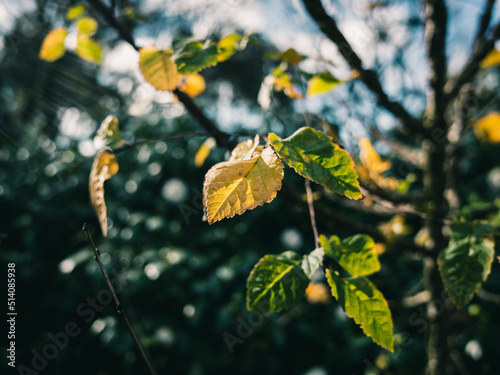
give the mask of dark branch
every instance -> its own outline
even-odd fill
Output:
[[[210,120],[189,96],[176,88],[173,92],[191,115],[194,118],[200,123],[200,125],[213,135],[220,146],[227,147],[229,146],[229,135],[218,128],[212,120]],[[109,25],[115,29],[123,40],[129,43],[132,47],[138,51],[140,48],[136,45],[131,32],[126,26],[118,21],[114,15],[112,8],[109,7],[100,0],[87,0],[103,17]]]
[[[476,36],[476,43],[483,39],[484,36],[491,22],[492,16],[493,8],[495,4],[496,0],[486,0],[486,2],[485,7],[480,19],[479,24],[478,30]]]
[[[477,43],[477,48],[459,75],[450,79],[445,86],[445,93],[448,100],[454,99],[458,94],[461,88],[466,84],[471,81],[474,76],[478,71],[481,62],[494,48],[496,40],[500,38],[500,23],[495,26],[490,37]]]
[[[133,340],[136,346],[147,366],[149,371],[151,375],[156,375],[156,373],[144,350],[137,337],[129,321],[127,316],[125,310],[121,304],[119,299],[106,271],[100,257],[100,254],[94,242],[86,223],[84,223],[83,228],[90,242],[95,258],[104,277],[108,288],[112,295],[113,299],[115,303],[118,314],[122,317]]]
[[[378,76],[374,71],[365,69],[361,60],[339,29],[335,20],[327,14],[320,0],[302,0],[311,17],[315,20],[320,29],[331,41],[337,45],[339,51],[351,68],[359,73],[359,78],[377,97],[379,105],[386,109],[399,119],[410,130],[424,132],[421,123],[414,118],[397,102],[391,101],[383,89]]]

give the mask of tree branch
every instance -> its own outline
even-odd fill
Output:
[[[219,144],[224,147],[229,147],[229,140],[230,136],[218,128],[213,121],[209,119],[190,97],[186,94],[178,89],[175,89],[173,92],[191,115],[194,118],[199,122],[201,126],[211,133]],[[118,21],[114,15],[112,8],[109,7],[100,0],[87,0],[103,17],[109,25],[115,29],[123,40],[129,43],[132,47],[138,51],[141,49],[136,45],[131,32],[126,26]]]
[[[383,89],[378,76],[374,71],[365,69],[361,60],[339,29],[335,20],[327,14],[320,0],[302,0],[309,14],[315,21],[320,29],[331,41],[337,45],[339,51],[351,68],[359,73],[359,79],[376,95],[379,105],[389,111],[396,117],[410,130],[419,132],[420,134],[424,134],[424,130],[421,123],[414,118],[396,101],[391,101]]]
[[[448,101],[454,99],[458,94],[461,88],[473,78],[478,71],[481,62],[494,48],[496,40],[500,38],[500,22],[494,28],[489,38],[478,42],[477,47],[467,63],[459,75],[450,79],[445,86],[445,91]]]
[[[480,40],[482,40],[491,22],[492,16],[493,8],[496,2],[496,0],[486,0],[486,2],[483,13],[482,14],[479,22],[479,26],[477,32],[475,40],[475,45],[477,45]]]
[[[133,340],[138,350],[147,366],[149,371],[151,375],[156,375],[155,371],[136,335],[129,321],[124,308],[122,306],[102,262],[100,257],[100,253],[94,243],[92,236],[89,231],[88,227],[86,223],[84,223],[83,228],[91,244],[94,254],[94,258],[97,262],[106,282],[108,289],[111,293],[117,309],[118,314],[122,317]]]

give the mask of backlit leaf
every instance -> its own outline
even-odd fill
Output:
[[[339,80],[334,77],[328,72],[322,72],[315,75],[309,79],[307,87],[307,92],[306,96],[310,97],[311,96],[324,94],[335,88],[338,84],[344,82]]]
[[[195,160],[194,162],[197,167],[201,167],[204,163],[206,159],[209,155],[212,149],[216,146],[216,142],[215,138],[211,137],[206,139],[197,151],[195,155]]]
[[[482,68],[487,68],[494,67],[500,65],[500,50],[496,49],[494,49],[481,61],[480,66]]]
[[[500,113],[495,111],[490,113],[476,122],[474,126],[474,130],[478,138],[485,141],[493,143],[500,143]]]
[[[224,218],[230,218],[237,214],[241,214],[256,207],[272,201],[281,187],[281,182],[283,178],[283,165],[271,148],[267,147],[263,152],[249,159],[236,160],[218,163],[206,173],[203,192],[203,202],[209,225]]]
[[[66,14],[66,19],[69,21],[71,21],[79,17],[84,14],[85,10],[85,6],[81,5],[76,5],[69,8],[69,9]]]
[[[109,114],[101,124],[100,128],[98,130],[96,135],[93,140],[94,144],[94,147],[98,150],[104,147],[110,147],[112,148],[118,146],[122,141],[122,134],[119,128],[119,123],[117,118]]]
[[[67,28],[61,27],[50,31],[45,38],[42,44],[39,54],[40,59],[50,62],[56,61],[64,55],[66,50],[64,42],[67,35]]]
[[[394,351],[393,332],[393,324],[390,311],[387,302],[382,294],[368,279],[361,277],[341,278],[333,272],[327,269],[326,274],[328,282],[332,290],[332,294],[336,299],[349,317],[353,318],[356,323],[360,325],[365,335],[371,337],[374,342],[392,352]]]
[[[494,254],[493,227],[483,224],[468,224],[464,223],[453,226],[450,241],[448,247],[442,251],[439,255],[438,261],[440,273],[445,287],[449,295],[457,307],[461,308],[469,302],[485,280],[490,272]]]
[[[277,312],[290,307],[297,303],[304,295],[307,287],[310,281],[300,266],[301,257],[295,253],[289,251],[278,255],[267,255],[260,259],[259,261],[251,272],[247,281],[247,307],[249,311],[270,312]]]
[[[77,46],[75,51],[79,57],[86,61],[96,64],[100,64],[102,61],[102,51],[101,46],[88,35],[87,34],[79,33],[77,36]]]
[[[251,158],[259,146],[259,141],[260,139],[258,134],[256,134],[253,140],[249,139],[243,142],[241,142],[232,150],[231,155],[229,161],[231,161]]]
[[[89,180],[89,189],[91,202],[98,217],[101,227],[104,238],[107,236],[107,210],[104,198],[104,181],[109,179],[118,172],[119,167],[114,154],[108,151],[103,151],[96,156],[93,163]]]
[[[181,84],[178,89],[193,98],[199,95],[205,91],[206,85],[203,76],[197,73],[193,73],[186,76],[182,78]]]
[[[371,182],[382,188],[393,190],[397,189],[399,185],[399,181],[394,178],[385,176],[382,174],[391,168],[391,163],[387,160],[383,160],[377,152],[368,138],[360,138],[359,143],[361,165],[356,165],[356,170],[362,180],[368,183]]]
[[[77,29],[79,32],[91,36],[96,32],[98,28],[98,24],[96,20],[92,17],[82,17],[78,19],[76,23]]]
[[[274,78],[273,85],[273,89],[280,92],[282,91],[283,93],[292,99],[302,99],[303,97],[301,93],[294,87],[290,74],[284,72],[277,68],[273,73]]]
[[[197,41],[193,41],[186,44],[180,52],[175,56],[175,62],[177,65],[177,69],[179,73],[184,74],[195,73],[203,69],[217,64],[218,58],[217,46],[213,44],[209,44],[205,47],[203,43]]]
[[[341,242],[338,236],[332,236],[329,240],[325,235],[320,235],[320,243],[326,254],[330,257],[335,260],[352,276],[365,276],[371,274],[380,270],[380,264],[377,255],[374,250],[374,242],[371,237],[364,235],[357,235],[346,238]]]
[[[149,46],[140,49],[139,67],[146,81],[150,83],[155,88],[162,91],[173,91],[177,86],[181,77],[177,72],[177,67],[173,60],[171,51],[165,50],[159,50],[153,46]]]
[[[243,36],[236,34],[230,34],[221,39],[217,44],[218,60],[220,62],[228,60],[231,57],[238,51],[242,49],[245,45]]]
[[[301,266],[304,272],[311,280],[316,271],[322,263],[324,255],[324,250],[321,248],[313,250],[310,254],[304,256],[301,263]]]
[[[280,157],[300,175],[309,179],[323,186],[327,189],[353,199],[358,199],[362,198],[356,172],[353,170],[354,163],[346,151],[331,142],[330,138],[322,132],[313,129],[309,127],[303,127],[298,130],[291,136],[283,140],[273,133],[269,133],[269,141],[277,152]]]

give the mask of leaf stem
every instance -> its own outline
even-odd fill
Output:
[[[307,199],[309,210],[312,228],[313,230],[315,241],[315,248],[319,248],[320,246],[319,237],[316,223],[315,214],[313,203],[313,195],[310,182],[310,179],[306,178],[305,179],[305,187],[307,195]]]
[[[122,317],[133,340],[136,346],[148,368],[150,375],[157,375],[153,367],[137,337],[126,314],[125,310],[122,306],[118,297],[101,260],[100,253],[94,243],[92,236],[89,231],[88,227],[86,223],[84,223],[82,228],[85,232],[91,244],[94,254],[94,258],[97,262],[106,282],[108,288],[112,295],[113,299],[115,303],[118,314]]]

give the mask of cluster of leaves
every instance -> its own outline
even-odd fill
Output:
[[[76,29],[76,44],[75,53],[82,59],[95,64],[100,64],[102,61],[102,47],[91,37],[98,31],[98,22],[92,17],[85,15],[85,7],[82,5],[76,5],[68,10],[66,17],[67,22],[71,23],[69,30]],[[68,34],[68,27],[61,27],[52,30],[48,33],[43,42],[38,56],[43,60],[50,62],[55,61],[63,57],[66,51],[66,43]]]
[[[345,239],[341,242],[337,236],[333,236],[329,239],[322,235],[320,239],[321,247],[314,250],[308,255],[301,256],[290,250],[277,255],[267,255],[260,259],[250,274],[247,283],[247,309],[264,313],[277,312],[295,305],[304,295],[309,284],[321,265],[323,265],[332,294],[349,317],[353,318],[356,323],[360,325],[366,335],[372,338],[374,342],[391,351],[394,347],[393,338],[393,325],[390,311],[388,305],[381,292],[365,276],[380,270],[380,265],[377,255],[374,250],[374,241],[367,235],[356,235]],[[326,268],[326,262],[334,263],[332,267]]]

